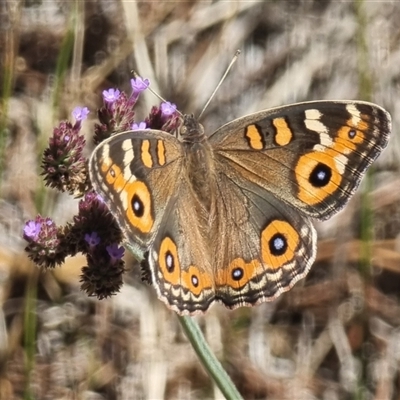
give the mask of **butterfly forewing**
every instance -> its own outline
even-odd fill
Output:
[[[285,203],[300,210],[309,216],[322,219],[328,218],[343,207],[358,186],[366,169],[387,144],[391,127],[390,116],[385,110],[371,103],[342,101],[334,101],[301,103],[260,112],[236,120],[223,126],[209,138],[219,162],[237,170],[243,180],[249,180],[259,185]]]
[[[91,157],[89,169],[91,181],[94,189],[103,199],[116,219],[131,247],[140,254],[147,249],[159,227],[165,210],[168,206],[170,200],[176,193],[176,187],[179,183],[182,166],[183,154],[180,142],[172,136],[166,133],[158,131],[146,130],[142,131],[129,131],[115,135],[99,144]]]

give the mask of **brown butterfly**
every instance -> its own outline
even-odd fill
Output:
[[[367,168],[378,156],[387,144],[391,128],[390,114],[377,105],[359,101],[317,101],[290,105],[254,113],[225,124],[210,136],[205,135],[202,125],[192,116],[184,116],[179,139],[168,133],[156,130],[129,131],[117,134],[99,144],[94,151],[89,164],[90,177],[94,188],[103,198],[122,229],[128,246],[141,258],[146,252],[150,276],[159,298],[180,315],[206,311],[216,300],[232,309],[242,306],[250,306],[275,299],[307,274],[315,259],[317,235],[309,218],[326,219],[342,209],[356,189]]]

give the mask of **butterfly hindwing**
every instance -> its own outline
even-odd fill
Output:
[[[214,240],[210,242],[211,252],[214,256],[213,264],[216,289],[216,299],[229,308],[236,308],[240,306],[249,306],[275,299],[282,293],[288,290],[300,279],[306,275],[315,259],[316,251],[316,232],[308,217],[301,215],[292,207],[288,207],[263,189],[250,182],[239,182],[240,176],[234,171],[224,171],[220,169],[218,179],[217,214]]]

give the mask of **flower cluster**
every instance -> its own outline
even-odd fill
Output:
[[[83,155],[83,151],[85,144],[85,138],[79,133],[82,121],[86,119],[90,111],[86,108],[76,107],[72,113],[76,120],[75,124],[66,121],[61,123],[58,127],[54,128],[53,135],[49,140],[49,145],[45,150],[43,155],[42,166],[45,184],[48,186],[55,188],[63,192],[65,191],[79,196],[88,190],[87,174],[86,169],[86,161]]]
[[[86,141],[80,132],[83,121],[87,118],[89,111],[87,107],[76,107],[72,114],[76,122],[63,121],[54,130],[48,146],[44,151],[41,168],[46,185],[80,198],[78,214],[64,226],[57,226],[53,220],[39,215],[25,224],[23,236],[28,243],[25,249],[31,259],[40,267],[53,268],[62,264],[67,256],[73,256],[80,252],[86,255],[87,265],[82,268],[81,283],[82,290],[101,299],[117,293],[122,285],[122,276],[125,268],[123,258],[125,249],[121,245],[124,238],[121,230],[103,200],[92,190],[87,169],[87,160],[83,154]],[[134,107],[140,95],[149,85],[149,80],[138,77],[131,80],[132,92],[130,96],[114,88],[103,91],[103,105],[97,112],[99,123],[95,125],[94,143],[97,144],[116,133],[128,130],[160,129],[173,133],[181,123],[175,105],[168,102],[162,103],[160,107],[153,107],[145,121],[138,122],[134,121]]]
[[[139,97],[140,93],[144,91],[149,85],[149,80],[138,77],[135,79],[131,79],[132,94],[128,97],[125,93],[113,88],[103,91],[104,106],[98,110],[98,117],[100,123],[95,125],[95,131],[94,142],[96,144],[116,133],[125,131],[131,129],[134,119],[134,107]]]
[[[28,241],[28,245],[26,249],[34,262],[39,265],[43,265],[48,268],[52,268],[63,263],[66,255],[62,248],[61,244],[64,237],[63,230],[58,228],[54,222],[49,218],[44,218],[39,215],[33,220],[27,222],[24,228],[23,235],[24,239]]]

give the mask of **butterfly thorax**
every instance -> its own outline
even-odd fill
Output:
[[[215,173],[213,152],[205,134],[203,126],[195,119],[193,115],[185,115],[183,125],[180,132],[186,155],[186,169],[188,176],[188,183],[191,187],[195,196],[205,210],[208,214],[212,213],[213,195],[215,192],[212,188],[215,183]]]

